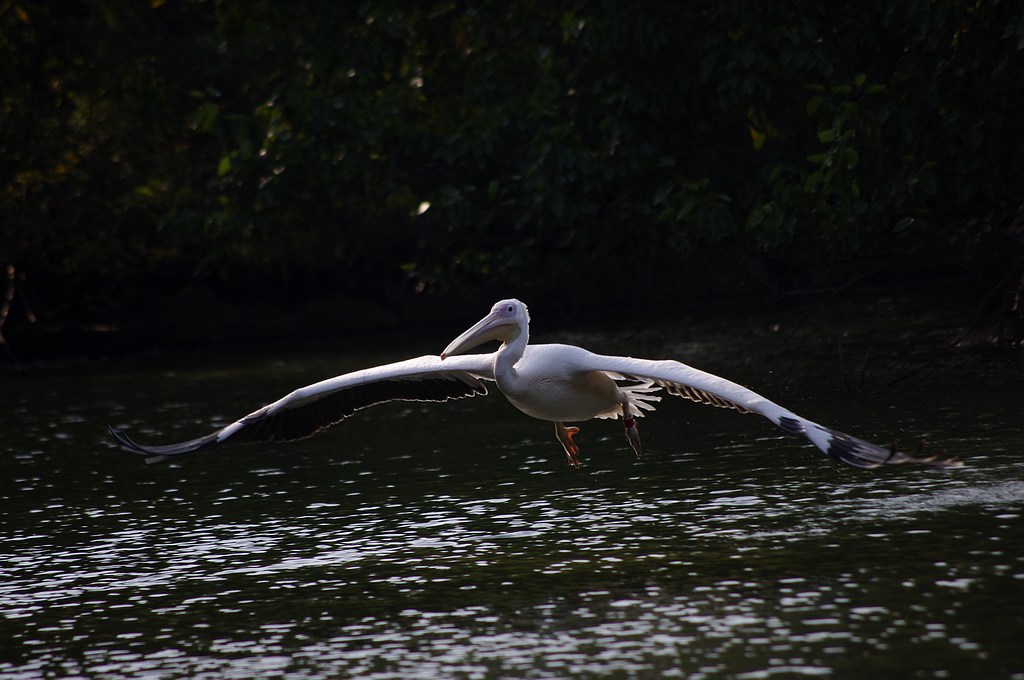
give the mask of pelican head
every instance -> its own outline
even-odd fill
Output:
[[[449,356],[459,354],[491,340],[497,340],[507,344],[519,337],[528,328],[529,314],[525,304],[515,299],[505,299],[494,304],[489,314],[475,324],[451,342],[439,356],[442,360]]]

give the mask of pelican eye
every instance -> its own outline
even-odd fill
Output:
[[[507,312],[510,313],[514,312],[514,307],[510,305],[507,308]]]

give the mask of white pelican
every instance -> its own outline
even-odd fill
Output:
[[[160,459],[235,442],[284,441],[304,438],[367,407],[394,400],[441,401],[487,394],[486,381],[493,381],[512,404],[528,416],[554,422],[555,433],[573,467],[579,468],[579,449],[573,438],[579,429],[564,424],[596,418],[621,418],[627,439],[638,458],[642,451],[636,420],[660,401],[659,390],[708,405],[761,415],[789,433],[802,435],[831,458],[858,468],[872,468],[885,464],[915,463],[938,467],[959,466],[958,461],[909,456],[893,448],[884,448],[810,421],[738,384],[672,360],[651,360],[595,354],[578,347],[561,344],[528,345],[529,316],[526,305],[516,299],[496,302],[490,313],[451,342],[439,356],[425,356],[340,375],[299,389],[211,434],[176,444],[149,446],[136,443],[125,430],[110,428],[110,433],[124,450]],[[468,350],[494,339],[503,343],[494,353],[461,355]]]

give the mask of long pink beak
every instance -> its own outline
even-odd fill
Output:
[[[496,312],[492,312],[453,340],[440,354],[441,359],[464,352],[488,341],[497,340],[505,341],[509,335],[509,328],[515,326],[515,321],[500,315]]]

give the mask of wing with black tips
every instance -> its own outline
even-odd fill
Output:
[[[442,360],[435,356],[426,356],[345,374],[301,388],[215,432],[188,441],[163,445],[144,445],[137,442],[123,429],[109,428],[110,434],[123,449],[135,453],[158,457],[175,456],[230,443],[288,441],[308,437],[364,408],[391,401],[428,401],[439,402],[487,394],[485,380],[493,380],[490,355],[469,355]]]
[[[713,406],[732,409],[744,413],[756,413],[766,418],[787,432],[805,437],[825,454],[836,460],[858,468],[872,468],[888,464],[914,463],[943,468],[961,466],[958,461],[908,455],[893,448],[882,447],[810,421],[784,408],[741,385],[673,360],[650,360],[611,356],[593,355],[592,367],[623,378],[660,386],[670,394]]]

